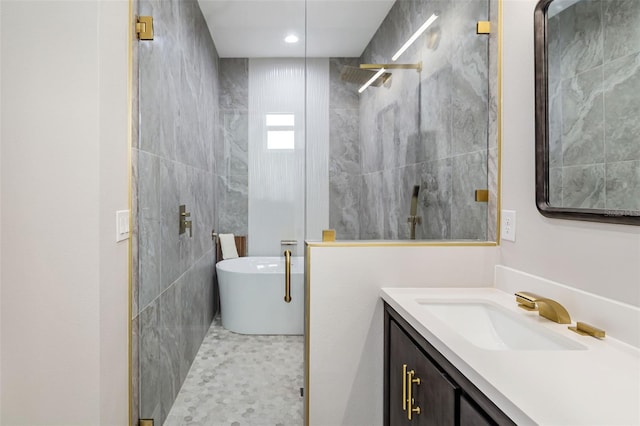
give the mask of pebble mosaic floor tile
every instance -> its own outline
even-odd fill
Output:
[[[236,334],[224,329],[216,317],[202,344],[164,425],[171,426],[297,426],[303,425],[303,399],[300,395],[300,389],[303,385],[303,336],[272,336]]]

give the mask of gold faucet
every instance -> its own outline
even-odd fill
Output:
[[[560,324],[570,324],[571,322],[570,316],[566,309],[559,303],[551,299],[547,298],[528,292],[521,291],[514,294],[519,307],[528,310],[538,310],[539,315]]]

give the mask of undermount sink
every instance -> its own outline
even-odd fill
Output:
[[[519,315],[487,301],[430,301],[417,301],[423,308],[443,322],[450,328],[475,346],[485,349],[494,350],[526,351],[545,350],[586,350],[586,347],[538,324],[525,315]]]

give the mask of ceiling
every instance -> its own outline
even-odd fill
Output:
[[[384,19],[395,0],[306,0],[234,0],[198,0],[220,57],[240,57],[244,58],[271,57],[359,57]],[[296,34],[300,39],[299,43],[289,44],[283,40],[289,34]],[[306,21],[306,41],[305,38],[305,19]]]

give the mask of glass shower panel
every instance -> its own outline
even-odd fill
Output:
[[[497,21],[497,0],[456,0],[449,2],[429,0],[396,0],[358,57],[331,57],[330,127],[330,227],[336,229],[338,239],[397,240],[417,239],[458,240],[487,240],[495,213],[488,215],[488,203],[475,201],[475,190],[487,190],[495,196],[489,198],[495,208],[497,153],[497,54],[497,24],[491,34],[477,34],[477,21]],[[386,66],[386,75],[365,89],[361,89],[362,64],[371,69],[370,74]],[[400,48],[413,38],[413,43],[399,55]],[[489,171],[494,177],[489,185]]]

